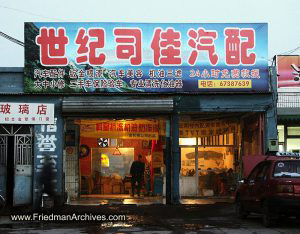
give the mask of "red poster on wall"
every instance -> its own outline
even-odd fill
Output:
[[[277,70],[278,78],[278,88],[300,88],[300,56],[298,55],[289,55],[287,56],[283,55],[279,55],[277,56],[276,57]]]

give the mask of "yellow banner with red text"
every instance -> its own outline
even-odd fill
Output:
[[[130,139],[153,140],[158,140],[159,126],[158,121],[154,120],[80,120],[75,122],[76,124],[80,124],[80,135],[83,137],[111,138]]]

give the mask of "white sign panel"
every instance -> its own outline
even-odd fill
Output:
[[[54,124],[54,104],[36,103],[18,103],[4,102],[0,102],[0,123],[3,124]]]

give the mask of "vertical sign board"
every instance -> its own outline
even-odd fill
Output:
[[[54,120],[54,124],[35,125],[34,128],[35,135],[34,138],[34,184],[33,189],[34,193],[33,198],[35,207],[38,204],[42,190],[42,183],[41,179],[44,167],[46,160],[44,159],[48,156],[50,159],[50,163],[52,167],[53,178],[52,180],[54,191],[58,198],[61,198],[62,203],[63,187],[63,138],[63,128],[64,126],[59,107],[56,102],[55,109]]]
[[[25,23],[25,53],[24,88],[26,93],[103,93],[107,92],[142,93],[171,93],[194,92],[198,93],[209,92],[269,92],[268,67],[268,25],[264,23],[168,23],[83,23],[70,22],[52,23],[33,22],[35,23]]]

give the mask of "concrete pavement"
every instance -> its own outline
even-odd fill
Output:
[[[235,217],[234,210],[234,204],[226,202],[216,202],[212,204],[193,204],[183,205],[163,205],[159,204],[143,205],[116,204],[104,205],[68,205],[53,210],[53,213],[62,215],[75,213],[77,214],[122,215],[126,215],[126,221],[102,221],[52,222],[46,221],[24,222],[11,221],[9,216],[1,216],[0,221],[0,231],[6,233],[81,233],[178,233],[251,233],[255,234],[259,233],[292,233],[300,233],[300,221],[294,218],[281,220],[276,227],[270,228],[263,227],[260,215],[253,215],[245,220],[241,220]],[[18,214],[17,209],[13,213]],[[28,213],[25,209],[22,213]]]

